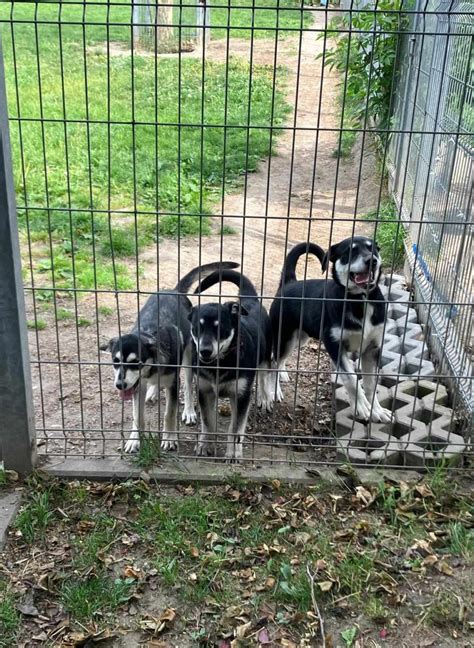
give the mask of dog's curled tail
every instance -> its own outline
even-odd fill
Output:
[[[223,269],[225,270],[214,272],[206,277],[199,285],[196,289],[195,293],[203,292],[213,285],[224,281],[232,283],[239,287],[239,297],[252,299],[257,297],[257,293],[254,286],[246,276],[239,272]]]
[[[296,273],[296,266],[299,259],[302,255],[311,253],[316,256],[320,262],[322,264],[325,253],[323,249],[318,245],[310,242],[296,244],[288,254],[285,261],[280,281],[279,290],[284,285],[290,282],[297,280]]]
[[[235,268],[239,267],[239,263],[227,261],[215,262],[196,267],[179,280],[175,288],[176,292],[183,293],[187,293],[190,289],[195,281],[204,279],[214,273],[218,275],[224,270]]]

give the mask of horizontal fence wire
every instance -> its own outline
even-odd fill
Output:
[[[226,3],[47,0],[40,2],[2,2],[0,14],[28,326],[38,451],[44,464],[60,458],[129,458],[132,449],[140,466],[167,461],[186,470],[193,461],[304,467],[345,463],[423,469],[441,466],[462,469],[472,464],[472,180],[474,94],[472,70],[473,11],[467,2],[431,0],[390,3],[343,1],[337,6],[312,8],[297,0],[230,1]],[[229,335],[222,310],[214,330],[216,373],[209,374],[201,353],[207,329],[206,304],[249,306],[246,291],[225,281],[193,295],[206,273],[199,269],[191,290],[178,290],[178,313],[171,322],[163,301],[186,272],[205,263],[233,261],[255,287],[256,326],[248,329],[248,314],[238,310]],[[357,236],[378,242],[383,261],[379,284],[386,303],[368,295],[362,302],[355,283],[361,274]],[[297,299],[290,293],[291,276],[279,286],[287,255],[297,243],[317,243],[328,255],[328,264],[310,254],[301,255],[295,276],[303,282]],[[133,416],[129,396],[134,400],[141,434],[130,437]],[[144,302],[156,297],[159,308],[151,325]],[[146,376],[155,368],[157,379],[145,406]],[[188,296],[196,309],[189,349]],[[132,358],[124,337],[132,331],[139,336]],[[272,359],[248,364],[247,349],[262,360],[270,347]],[[364,247],[370,268],[377,262],[378,250]],[[339,257],[335,245],[351,238],[345,258]],[[379,323],[373,318],[379,303],[385,303]],[[190,395],[186,369],[195,370]],[[374,365],[371,354],[380,337],[380,350]],[[314,295],[314,277],[325,287]],[[331,294],[334,279],[343,293]],[[175,358],[169,349],[185,344]],[[236,360],[226,361],[228,348]],[[272,326],[264,324],[270,310]]]

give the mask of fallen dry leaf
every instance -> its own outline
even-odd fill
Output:
[[[235,635],[236,639],[243,639],[246,635],[246,634],[250,629],[252,625],[252,621],[250,621],[236,627],[235,631]]]
[[[415,486],[415,490],[417,493],[423,497],[434,497],[434,494],[429,486],[425,483],[420,483]]]
[[[140,578],[140,571],[130,565],[129,565],[124,568],[123,572],[125,577],[130,578],[137,580]]]
[[[375,497],[372,493],[363,486],[357,486],[355,490],[356,490],[356,499],[362,502],[365,508],[368,506],[374,501]]]
[[[317,584],[321,590],[321,591],[326,592],[330,591],[333,585],[333,581],[321,581],[323,582],[318,582]]]
[[[453,576],[454,572],[450,565],[445,561],[441,560],[437,562],[435,566],[438,571],[448,576]]]
[[[173,608],[166,608],[162,614],[160,615],[159,620],[163,622],[169,622],[169,623],[173,622],[176,617],[176,610]]]

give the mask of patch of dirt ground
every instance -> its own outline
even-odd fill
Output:
[[[30,332],[35,409],[40,441],[40,453],[79,454],[114,454],[124,428],[129,430],[131,412],[124,410],[114,393],[111,368],[97,364],[109,360],[98,351],[99,344],[118,333],[117,310],[122,331],[135,321],[137,310],[149,292],[174,286],[178,277],[196,265],[222,259],[240,260],[242,270],[255,284],[267,309],[275,292],[285,256],[293,244],[309,238],[325,247],[358,231],[357,216],[377,206],[381,182],[376,175],[375,155],[368,140],[357,142],[350,159],[341,160],[333,156],[339,137],[340,116],[337,102],[338,77],[323,67],[318,55],[323,51],[323,43],[313,31],[303,31],[302,36],[283,39],[276,47],[274,40],[256,40],[251,51],[250,41],[230,39],[228,53],[259,64],[276,65],[284,69],[288,100],[294,108],[287,120],[287,129],[278,137],[275,157],[262,161],[258,171],[245,177],[243,187],[225,197],[215,208],[215,215],[233,229],[234,234],[160,240],[157,246],[143,251],[137,260],[127,263],[137,276],[139,295],[103,293],[78,298],[77,311],[84,325],[77,329],[75,319],[56,323],[53,311],[41,309],[39,316],[47,325],[44,330]],[[249,435],[303,436],[307,441],[316,433],[316,437],[327,437],[330,429],[331,410],[330,367],[325,352],[320,355],[318,345],[312,345],[303,351],[297,364],[296,353],[289,368],[309,371],[285,387],[286,399],[270,416],[251,410]],[[205,55],[211,60],[225,61],[226,41],[211,41]],[[159,411],[150,407],[148,419],[150,428],[159,430]],[[181,452],[187,453],[196,431],[184,431]],[[316,259],[308,258],[307,276],[321,276]],[[316,451],[314,442],[309,459],[330,457],[326,445]],[[324,14],[315,10],[313,27],[324,28]],[[57,305],[74,309],[74,304],[59,297]],[[32,303],[28,296],[28,318],[33,320]],[[97,312],[99,306],[111,309],[111,314]],[[226,286],[222,294],[234,294],[233,289]],[[216,218],[214,229],[222,222]],[[196,52],[182,56],[197,56]]]

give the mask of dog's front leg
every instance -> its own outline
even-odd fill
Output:
[[[141,380],[133,395],[132,405],[133,411],[133,428],[128,440],[127,441],[124,446],[124,452],[131,453],[138,451],[140,444],[140,433],[144,431],[145,427],[145,404],[146,388],[145,381]]]
[[[263,362],[260,366],[257,376],[258,386],[257,405],[264,410],[271,412],[273,408],[273,404],[275,399],[275,391],[272,387],[272,376],[270,370],[269,362]]]
[[[250,402],[250,390],[246,390],[243,394],[235,396],[231,398],[231,420],[227,435],[226,454],[226,460],[230,462],[234,461],[238,462],[243,459],[243,445],[248,417]]]
[[[197,417],[193,399],[193,379],[192,358],[192,347],[190,343],[186,348],[183,355],[184,373],[184,409],[182,415],[182,421],[187,425],[191,425],[196,423]]]
[[[178,402],[178,391],[177,376],[171,387],[166,388],[166,407],[164,419],[164,427],[161,444],[161,448],[168,451],[177,450],[178,446],[177,424]]]
[[[363,380],[365,393],[371,407],[371,420],[377,422],[390,422],[392,418],[392,413],[387,409],[381,406],[376,393],[377,383],[377,372],[379,364],[380,348],[376,347],[367,350],[362,354],[361,361],[362,370],[364,374]]]
[[[205,389],[199,388],[199,402],[201,417],[201,429],[196,450],[197,456],[209,456],[215,453],[216,431],[217,400],[216,395],[213,389]]]
[[[330,335],[323,336],[323,341],[335,367],[337,375],[341,380],[348,394],[355,417],[362,420],[366,421],[370,420],[370,404],[364,392],[362,385],[358,382],[354,364],[348,355],[345,349],[339,350],[339,340],[336,342]]]

